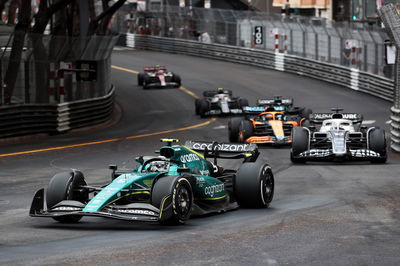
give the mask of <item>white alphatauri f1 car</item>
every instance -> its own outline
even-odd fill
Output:
[[[387,157],[385,131],[377,127],[368,128],[361,125],[363,119],[362,115],[355,113],[340,113],[341,109],[334,108],[334,113],[316,113],[310,115],[311,127],[297,127],[293,128],[293,136],[291,154],[291,161],[294,163],[301,163],[312,160],[334,161],[361,160],[371,161],[373,163],[386,163]]]

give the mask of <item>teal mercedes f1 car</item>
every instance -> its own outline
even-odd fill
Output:
[[[111,218],[123,220],[147,222],[158,222],[168,224],[182,224],[192,216],[226,211],[240,207],[267,208],[274,197],[274,178],[270,165],[257,159],[259,154],[256,144],[234,144],[188,141],[183,145],[173,144],[179,140],[171,139],[163,139],[167,144],[159,150],[159,156],[141,156],[135,159],[138,164],[135,170],[127,171],[118,171],[115,165],[110,166],[111,172],[111,182],[100,187],[87,185],[84,176],[80,171],[74,170],[57,174],[51,179],[47,189],[42,188],[35,193],[30,210],[30,216],[37,217],[50,217],[59,222],[68,223],[78,222],[83,216],[93,216]],[[243,159],[242,163],[238,170],[224,169],[216,163],[219,158],[228,159]]]

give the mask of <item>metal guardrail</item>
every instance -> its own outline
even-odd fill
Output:
[[[323,62],[307,58],[281,53],[276,53],[268,51],[241,47],[217,44],[208,44],[195,41],[135,34],[126,34],[126,44],[128,41],[135,46],[129,46],[140,49],[199,56],[244,64],[293,73],[336,84],[354,90],[369,94],[388,101],[393,101],[394,95],[394,81],[384,77],[361,71],[360,70]],[[391,148],[395,151],[400,152],[400,109],[393,107],[392,110]]]
[[[354,69],[297,56],[263,50],[217,44],[209,44],[188,40],[160,37],[147,35],[127,34],[126,39],[132,40],[133,36],[135,37],[134,43],[136,48],[140,49],[192,55],[244,64],[293,73],[325,81],[359,91],[390,101],[393,99],[393,91],[394,83],[392,80],[376,75]]]
[[[13,105],[0,106],[0,138],[12,137],[40,133],[59,133],[68,131],[74,129],[102,123],[110,119],[112,115],[114,102],[115,90],[113,86],[107,95],[100,97],[59,104],[43,104],[45,105],[35,104]]]

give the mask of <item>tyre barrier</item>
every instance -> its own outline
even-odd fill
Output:
[[[385,100],[393,102],[394,92],[394,81],[384,77],[355,69],[293,55],[270,51],[227,45],[217,44],[208,44],[190,40],[135,34],[122,34],[121,39],[125,39],[126,46],[139,49],[181,54],[196,56],[255,66],[263,68],[292,73],[324,81],[342,86],[357,91],[363,92]],[[393,150],[400,152],[400,110],[392,107],[392,113],[391,146]]]
[[[0,106],[0,138],[4,138],[42,133],[46,133],[53,134],[65,132],[73,129],[95,125],[108,121],[112,117],[114,101],[115,89],[113,86],[107,95],[100,97],[76,101],[57,104],[35,104],[13,105]]]

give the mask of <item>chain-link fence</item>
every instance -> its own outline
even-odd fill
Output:
[[[200,41],[277,51],[354,68],[380,75],[393,79],[394,75],[394,67],[385,64],[384,55],[384,42],[388,37],[384,30],[376,25],[345,23],[338,23],[318,18],[309,18],[292,16],[288,17],[251,11],[244,11],[196,8],[183,8],[166,6],[163,11],[153,11],[144,13],[121,10],[113,23],[114,30],[123,33],[127,32],[196,40]],[[254,40],[256,27],[261,34],[263,40],[256,45]]]
[[[106,95],[111,87],[111,64],[110,59],[113,48],[117,40],[117,36],[95,36],[84,38],[65,36],[39,35],[29,35],[25,40],[21,60],[15,62],[16,58],[10,58],[13,35],[5,39],[3,35],[0,41],[3,48],[1,52],[0,73],[1,82],[0,93],[0,104],[49,103],[55,103],[72,101],[97,97]],[[17,77],[15,83],[9,85],[11,72],[17,72]]]

